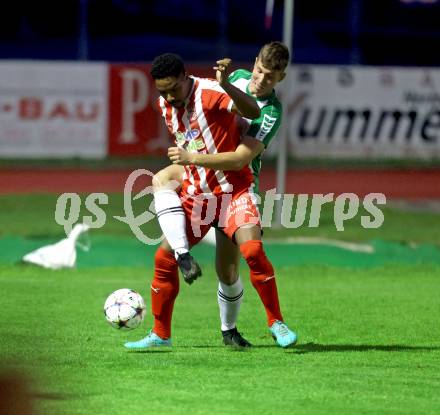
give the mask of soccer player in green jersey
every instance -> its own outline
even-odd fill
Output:
[[[180,183],[183,172],[182,166],[192,164],[223,171],[238,170],[250,164],[254,177],[254,191],[258,191],[258,181],[261,168],[261,155],[275,136],[281,122],[282,106],[276,95],[274,88],[276,84],[284,79],[286,68],[289,62],[289,53],[287,47],[280,42],[270,42],[262,47],[256,59],[252,72],[242,69],[237,70],[229,75],[229,82],[256,99],[261,112],[260,118],[252,120],[241,118],[243,136],[242,141],[235,151],[213,154],[191,153],[179,147],[169,147],[168,155],[173,164],[157,173],[153,180],[155,200],[170,207],[170,215],[160,215],[159,223],[171,247],[185,260],[179,264],[186,281],[190,283],[199,276],[199,267],[189,253],[189,247],[185,237],[185,229],[179,229],[173,217],[173,207],[181,205],[178,196],[174,197],[171,183]],[[236,323],[243,294],[243,286],[238,273],[240,253],[236,245],[223,235],[220,229],[216,229],[216,269],[219,280],[218,301],[220,309],[221,327],[224,344],[246,347],[251,344],[241,336],[236,327]],[[281,321],[277,321],[270,326],[270,331],[279,345],[286,348],[296,342],[296,335]],[[227,70],[231,61],[223,59],[222,61]]]

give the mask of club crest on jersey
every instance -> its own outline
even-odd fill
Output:
[[[191,108],[187,108],[187,114],[188,120],[193,121],[197,119],[197,113],[193,107]]]

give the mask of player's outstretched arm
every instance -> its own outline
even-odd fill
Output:
[[[259,154],[265,149],[264,144],[260,141],[252,137],[246,136],[242,138],[241,142],[234,152],[229,152],[210,154],[190,153],[183,149],[178,147],[170,147],[168,150],[168,156],[173,164],[186,165],[192,164],[217,170],[229,171],[240,170],[247,165]]]
[[[228,79],[229,71],[229,67],[232,61],[228,58],[224,58],[217,61],[217,65],[212,68],[216,70],[216,78],[223,90],[230,96],[234,103],[232,110],[249,119],[257,119],[260,115],[260,109],[256,101],[252,96],[248,95],[230,83]]]

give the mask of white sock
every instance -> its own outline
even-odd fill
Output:
[[[189,246],[186,234],[186,225],[184,212],[181,201],[177,193],[173,190],[163,189],[164,190],[159,190],[154,193],[155,207],[156,212],[160,226],[166,238],[176,255],[184,253],[189,251]]]
[[[221,329],[223,331],[235,328],[243,295],[243,284],[239,276],[238,279],[233,285],[227,285],[219,281],[218,295],[217,296],[220,311]]]

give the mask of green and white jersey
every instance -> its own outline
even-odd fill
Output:
[[[254,97],[261,111],[260,117],[253,120],[242,118],[248,125],[247,131],[245,131],[245,135],[250,136],[262,142],[266,149],[274,137],[280,126],[282,113],[282,105],[276,96],[274,89],[269,96],[258,98]],[[252,73],[243,69],[238,69],[229,75],[229,82],[250,96],[249,85],[251,79]],[[255,186],[255,191],[258,192],[259,180],[259,175],[261,168],[261,153],[251,161],[250,166],[254,176]]]

